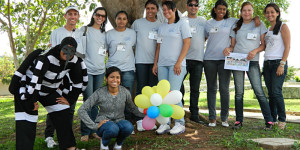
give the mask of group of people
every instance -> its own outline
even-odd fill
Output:
[[[118,11],[115,17],[116,27],[106,32],[107,12],[105,8],[99,7],[94,10],[89,24],[76,30],[76,24],[80,16],[77,6],[70,6],[66,8],[64,16],[66,20],[66,25],[53,31],[51,35],[49,51],[36,50],[28,56],[14,75],[10,88],[11,93],[15,95],[16,119],[16,149],[33,149],[37,118],[38,101],[45,107],[48,112],[46,124],[45,139],[49,148],[57,144],[53,139],[55,128],[60,149],[76,150],[76,143],[72,128],[73,117],[77,98],[83,92],[83,104],[78,110],[78,114],[81,120],[81,141],[88,141],[90,136],[101,140],[101,149],[108,149],[108,144],[112,138],[117,138],[114,148],[121,149],[123,142],[134,131],[131,122],[133,116],[137,122],[137,131],[144,131],[142,124],[142,119],[145,115],[139,111],[132,100],[132,95],[140,94],[144,86],[154,86],[161,80],[165,79],[169,81],[171,90],[180,90],[185,77],[189,73],[190,89],[190,104],[191,120],[198,123],[203,123],[199,118],[198,110],[199,90],[203,69],[205,73],[207,84],[207,101],[209,112],[209,127],[216,127],[216,97],[218,84],[220,93],[222,126],[229,127],[227,120],[229,111],[229,85],[232,72],[234,77],[235,91],[235,101],[236,121],[232,128],[237,129],[243,126],[243,100],[245,72],[246,72],[261,108],[265,121],[265,129],[270,129],[278,119],[278,126],[283,129],[286,121],[284,101],[282,94],[282,85],[287,72],[287,59],[290,48],[290,33],[287,25],[280,21],[280,9],[275,3],[269,3],[264,10],[265,16],[272,26],[268,30],[258,17],[253,17],[253,5],[248,2],[243,3],[240,10],[240,19],[229,18],[228,5],[224,0],[218,0],[211,12],[212,19],[208,20],[198,16],[199,0],[187,0],[186,6],[188,14],[183,17],[177,9],[175,3],[169,0],[163,0],[161,5],[154,0],[148,0],[145,5],[145,17],[134,21],[131,28],[127,28],[128,16],[127,11]],[[249,71],[234,71],[224,69],[225,56],[229,56],[230,52],[248,54],[247,58],[250,62]],[[174,135],[185,133],[185,119],[175,120],[175,124],[171,130],[170,123],[160,125],[155,133],[160,134],[170,133]],[[263,75],[268,91],[269,103],[263,91],[259,63],[259,55],[260,51],[265,51],[265,59],[263,69]],[[132,93],[136,79],[136,93]],[[183,107],[182,101],[176,105]],[[106,66],[104,59],[108,56]],[[104,78],[107,85],[103,87]]]

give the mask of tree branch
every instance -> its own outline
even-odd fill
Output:
[[[17,70],[19,67],[19,63],[17,58],[15,45],[13,36],[12,31],[12,26],[10,16],[10,0],[8,0],[8,5],[7,3],[8,11],[8,16],[7,14],[8,20],[8,35],[10,43],[11,50],[13,55],[15,68]]]
[[[30,15],[31,17],[29,6],[30,8],[30,1],[28,1],[28,4],[26,6],[28,10],[27,14],[27,18],[26,21],[27,19],[26,23],[27,21],[26,36],[26,47],[25,45],[26,49],[25,56],[27,57],[29,53],[28,52],[29,47],[30,43]]]

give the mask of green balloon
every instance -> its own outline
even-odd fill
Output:
[[[168,104],[161,104],[159,107],[159,111],[162,116],[165,117],[170,117],[173,113],[173,108]]]

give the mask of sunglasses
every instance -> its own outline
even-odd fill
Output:
[[[197,7],[200,5],[198,4],[190,4],[192,3],[188,4],[189,7],[194,7],[192,6]]]
[[[97,17],[106,17],[106,15],[102,15],[102,14],[95,13],[94,15]]]

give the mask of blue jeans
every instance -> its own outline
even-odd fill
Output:
[[[229,87],[231,76],[231,70],[228,70],[224,69],[224,60],[204,60],[204,68],[207,84],[207,100],[209,112],[209,119],[212,120],[216,120],[216,99],[217,89],[218,87],[217,80],[219,80],[219,88],[221,107],[221,118],[222,122],[227,121],[229,113],[230,95],[229,91]]]
[[[195,60],[186,60],[187,67],[186,65],[187,73],[191,74],[190,75],[189,77],[190,91],[190,104],[189,109],[191,113],[191,118],[198,118],[199,116],[199,110],[198,106],[199,98],[200,91],[199,93],[200,83],[202,78],[203,66],[203,62]],[[184,92],[182,92],[182,93],[184,96]],[[182,86],[184,88],[183,83]],[[184,91],[184,89],[182,90]]]
[[[169,81],[170,83],[170,91],[177,90],[179,91],[184,77],[186,73],[186,68],[185,66],[181,66],[181,71],[180,75],[175,75],[173,70],[174,66],[159,66],[158,69],[158,77],[159,81],[165,79]],[[186,124],[185,123],[184,117],[181,119],[175,120],[175,122],[177,122],[181,124],[182,125]],[[183,107],[182,102],[180,102],[176,105]]]
[[[135,75],[135,73],[132,69],[131,71],[125,71],[120,73],[122,73],[121,82],[124,87],[128,88],[128,91],[129,89],[131,96],[133,92],[134,83]],[[131,120],[132,118],[132,114],[126,106],[125,107],[124,113],[125,115],[125,119],[127,120]]]
[[[150,87],[157,85],[158,81],[157,75],[156,77],[152,72],[153,64],[136,64],[136,72],[137,84],[136,95],[141,94],[142,88],[145,86],[152,86]]]
[[[277,76],[276,73],[278,67],[279,67],[281,59],[277,59],[279,60],[272,60],[264,61],[263,74],[266,86],[268,90],[269,102],[271,113],[273,119],[273,123],[277,121],[277,116],[279,121],[284,122],[286,121],[286,117],[285,106],[284,100],[282,92],[282,88],[287,72],[288,68],[287,63],[284,67],[284,74],[280,76]]]
[[[104,79],[104,72],[103,74],[95,75],[88,74],[88,84],[84,92],[83,93],[83,101],[85,102],[98,88],[102,87]],[[82,136],[87,135],[89,135],[96,132],[97,131],[89,129],[81,120],[81,134]],[[94,122],[98,114],[98,108],[99,107],[95,106],[88,112],[89,117],[90,117]]]
[[[249,67],[249,71],[246,72],[249,79],[252,87],[260,105],[263,116],[266,123],[273,120],[271,116],[270,108],[266,97],[263,90],[261,82],[261,74],[260,70],[259,63],[258,61],[251,61]],[[243,104],[244,88],[244,84],[245,72],[243,71],[233,71],[234,80],[235,88],[235,105],[236,117],[236,121],[244,122],[243,121]]]
[[[97,135],[101,137],[102,137],[102,143],[104,146],[108,146],[109,143],[112,138],[116,138],[116,142],[118,145],[122,145],[125,139],[131,134],[134,129],[133,125],[129,121],[125,120],[122,120],[116,123],[115,122],[109,121],[102,125],[97,131]]]

